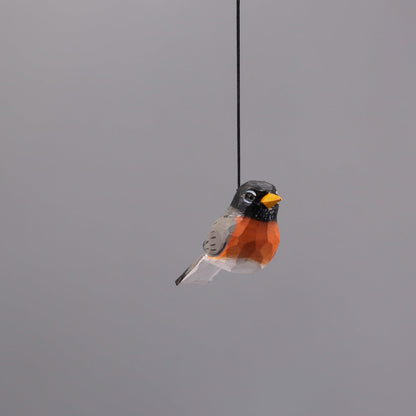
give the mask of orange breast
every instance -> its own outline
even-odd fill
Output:
[[[234,231],[222,253],[215,258],[245,258],[253,260],[264,266],[273,258],[279,244],[279,231],[276,221],[264,222],[244,217],[237,217]]]

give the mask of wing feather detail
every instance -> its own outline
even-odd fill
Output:
[[[236,225],[236,214],[234,208],[229,208],[224,214],[224,215],[215,221],[210,230],[206,239],[203,243],[203,248],[206,254],[211,257],[215,257],[221,254],[225,247]]]

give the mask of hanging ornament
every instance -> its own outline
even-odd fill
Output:
[[[198,258],[176,281],[176,285],[182,283],[208,283],[221,269],[235,273],[251,273],[259,270],[269,263],[276,251],[279,243],[279,232],[276,219],[281,198],[276,194],[276,189],[272,184],[262,181],[249,181],[238,188],[229,208],[225,212],[213,225],[203,245],[205,254]]]
[[[281,197],[277,194],[275,186],[267,182],[254,180],[249,181],[240,186],[241,167],[240,160],[240,41],[240,0],[236,0],[237,78],[237,180],[238,188],[229,208],[224,213],[212,226],[206,239],[203,244],[204,253],[175,281],[176,285],[183,283],[206,283],[212,280],[214,276],[222,270],[235,273],[250,273],[260,270],[270,262],[274,255],[279,244],[279,231],[277,223],[277,214]]]

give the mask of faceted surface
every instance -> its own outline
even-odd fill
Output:
[[[235,229],[224,250],[217,258],[247,258],[255,261],[264,266],[272,259],[277,249],[279,242],[279,232],[277,223],[275,221],[263,222],[244,217],[237,217]]]

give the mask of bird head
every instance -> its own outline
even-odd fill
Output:
[[[231,207],[236,208],[242,215],[264,222],[276,220],[279,204],[281,197],[277,194],[275,186],[265,181],[260,181],[252,180],[243,184],[238,188],[234,197],[231,203]]]

